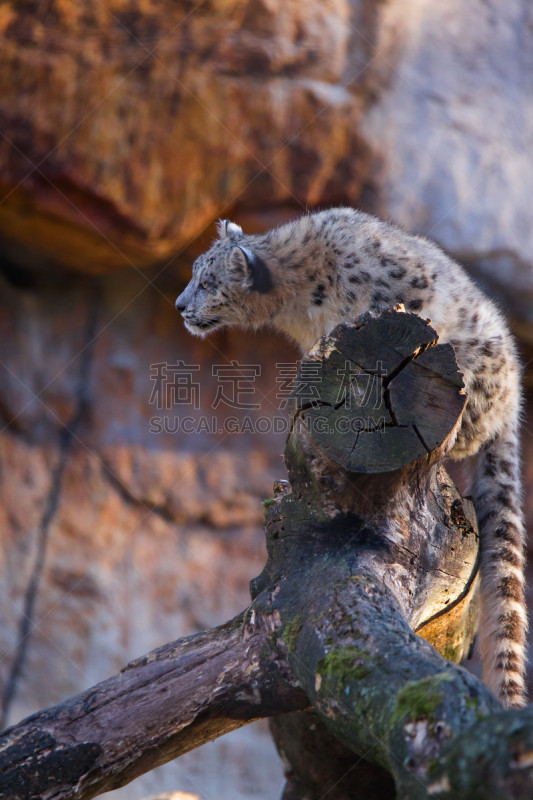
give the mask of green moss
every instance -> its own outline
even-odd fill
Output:
[[[392,717],[392,721],[396,722],[405,718],[411,721],[426,719],[431,722],[435,721],[435,712],[444,699],[443,683],[453,680],[452,676],[447,671],[415,681],[408,682],[400,691],[397,696],[395,708]]]
[[[371,667],[366,663],[355,663],[369,661],[370,652],[356,645],[352,645],[341,649],[332,649],[329,654],[319,661],[317,665],[317,670],[322,676],[329,677],[335,677],[343,685],[349,681],[361,679],[367,676],[371,671]]]
[[[265,512],[275,503],[275,499],[273,498],[268,498],[264,500],[263,499],[262,504],[263,508]]]
[[[301,615],[298,615],[286,625],[283,630],[282,636],[287,646],[288,652],[290,655],[295,651],[296,642],[302,628],[302,622]]]

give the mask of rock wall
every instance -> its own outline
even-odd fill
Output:
[[[533,345],[533,226],[528,200],[533,175],[532,148],[533,51],[530,42],[533,25],[533,6],[525,0],[510,0],[502,5],[495,0],[466,2],[447,0],[436,4],[426,0],[395,1],[383,4],[375,44],[375,59],[370,67],[377,93],[365,112],[360,133],[371,146],[375,161],[372,171],[376,211],[415,232],[434,238],[469,268],[480,281],[509,307],[519,324],[519,335]]]
[[[532,183],[532,9],[527,1],[343,0],[299,2],[276,0],[112,0],[80,4],[70,0],[13,2],[0,4],[0,535],[1,581],[0,672],[6,721],[14,721],[114,673],[129,659],[168,640],[222,622],[248,602],[248,581],[260,572],[264,559],[261,500],[269,496],[274,478],[282,477],[283,430],[258,432],[258,420],[283,419],[282,364],[295,363],[296,350],[274,334],[248,335],[227,331],[203,342],[186,335],[172,303],[187,278],[194,255],[209,245],[215,216],[233,216],[249,231],[262,230],[315,206],[350,203],[430,236],[463,261],[508,312],[528,363],[533,353],[533,218],[527,194]],[[134,799],[179,789],[212,800],[276,797],[282,770],[263,724],[231,735],[141,779],[115,797]],[[523,434],[528,516],[533,531],[533,434],[528,410]],[[241,375],[240,399],[228,405],[227,369]]]

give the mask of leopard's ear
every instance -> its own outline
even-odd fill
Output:
[[[265,262],[256,254],[246,247],[238,245],[234,247],[229,255],[227,263],[229,269],[238,280],[240,280],[242,288],[262,294],[268,293],[273,287],[273,283],[271,271]]]
[[[217,231],[219,239],[235,239],[239,238],[243,236],[243,232],[241,227],[235,223],[228,220],[217,220]]]

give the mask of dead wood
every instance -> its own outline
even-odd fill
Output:
[[[284,454],[290,482],[279,482],[266,514],[268,561],[261,575],[252,582],[252,604],[238,618],[216,629],[166,645],[128,665],[122,673],[57,706],[36,714],[5,732],[0,740],[0,797],[13,799],[91,798],[240,725],[261,717],[276,717],[271,727],[287,768],[286,800],[326,797],[337,800],[358,796],[386,798],[526,798],[533,792],[533,710],[505,711],[481,682],[456,664],[470,649],[475,631],[478,537],[472,503],[460,497],[441,463],[453,442],[466,400],[451,346],[438,344],[434,330],[413,314],[388,312],[336,328],[302,363],[291,398],[292,427]]]

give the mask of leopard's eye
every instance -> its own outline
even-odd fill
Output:
[[[207,281],[202,281],[200,284],[200,288],[204,289],[205,290],[209,288],[209,285]]]

